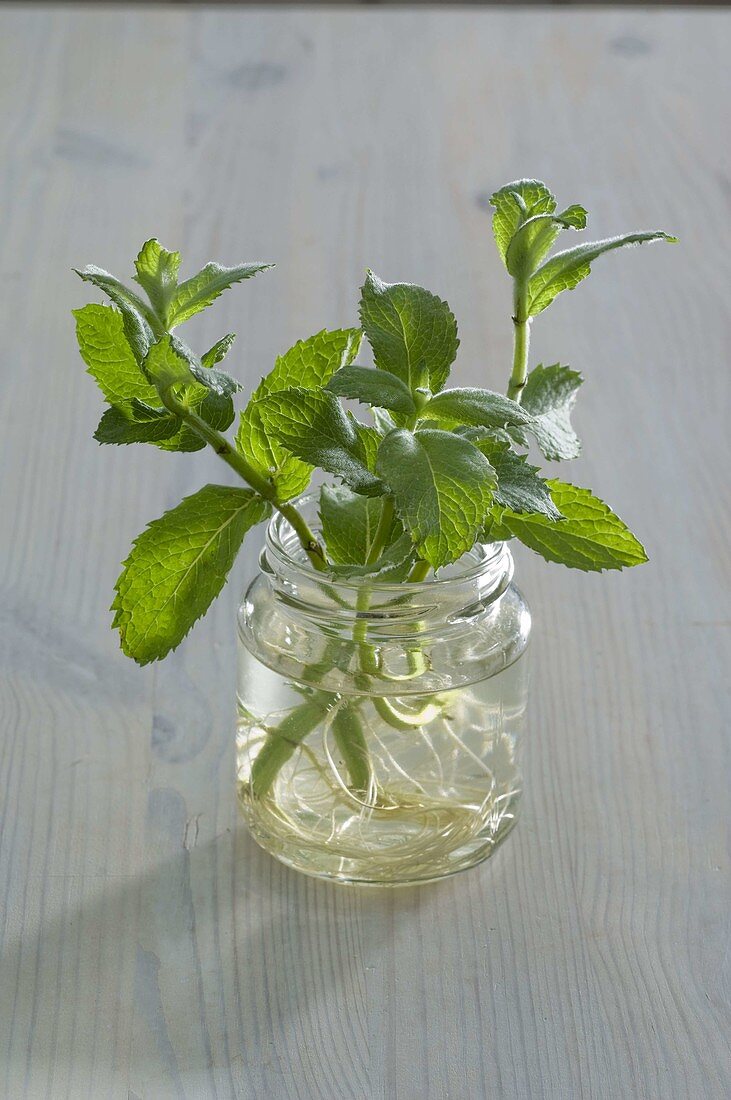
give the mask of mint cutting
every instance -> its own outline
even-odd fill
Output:
[[[369,270],[360,293],[357,326],[315,333],[281,355],[236,417],[235,400],[240,386],[228,368],[235,334],[227,333],[200,355],[180,336],[180,328],[228,289],[273,267],[269,263],[208,264],[181,282],[181,256],[152,239],[143,244],[134,263],[133,288],[93,265],[77,273],[110,301],[74,310],[79,351],[107,404],[94,435],[100,444],[144,443],[169,451],[194,451],[209,445],[239,478],[238,486],[207,485],[151,523],[135,542],[118,579],[112,608],[123,651],[140,664],[162,659],[177,646],[218,595],[248,532],[278,510],[292,526],[312,570],[326,578],[422,583],[482,542],[517,539],[548,560],[581,570],[622,569],[648,560],[642,545],[615,513],[589,490],[543,474],[535,458],[561,462],[578,456],[581,444],[571,418],[583,374],[552,359],[529,369],[531,322],[562,292],[576,288],[601,256],[630,245],[676,240],[664,232],[639,232],[557,249],[558,244],[586,228],[586,210],[575,203],[559,211],[554,196],[540,180],[521,180],[502,187],[492,195],[494,238],[512,285],[513,357],[506,391],[448,384],[459,350],[457,323],[447,303],[426,288],[403,282],[388,283]],[[318,469],[327,476],[320,494],[320,529],[311,529],[296,504]]]

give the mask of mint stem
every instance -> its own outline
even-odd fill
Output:
[[[351,787],[360,792],[367,792],[371,782],[372,775],[371,760],[364,730],[360,719],[359,710],[360,702],[346,704],[335,712],[332,728],[334,737],[349,774]]]
[[[386,497],[384,501],[380,519],[374,535],[373,541],[366,558],[366,565],[371,565],[377,562],[383,552],[393,521],[394,513],[394,503],[392,498]]]
[[[316,729],[326,715],[333,697],[329,697],[324,693],[318,692],[313,698],[298,706],[285,717],[276,728],[269,730],[267,737],[252,766],[251,779],[251,787],[253,795],[260,798],[268,794],[278,774],[306,737]]]
[[[275,489],[268,479],[259,473],[228,441],[225,437],[189,408],[174,395],[170,386],[159,390],[162,403],[170,412],[179,417],[197,434],[257,493],[271,504],[293,527],[313,567],[320,572],[327,571],[327,561],[321,545],[302,516],[293,505],[277,502]]]
[[[393,521],[394,513],[394,503],[392,498],[385,497],[380,519],[374,535],[373,541],[366,558],[366,565],[371,565],[377,561],[383,552]],[[368,623],[366,617],[357,618],[352,634],[353,640],[360,646],[361,660],[361,665],[366,665],[371,672],[375,669],[374,648],[369,645],[367,639]],[[370,592],[366,584],[358,592],[356,602],[356,609],[359,614],[367,612],[370,605]]]
[[[408,575],[407,580],[410,583],[417,583],[423,581],[426,577],[431,567],[429,563],[423,559],[419,559],[414,565]]]
[[[516,280],[514,287],[514,311],[513,315],[514,335],[513,365],[507,393],[509,397],[519,403],[526,383],[530,336],[530,319],[527,315],[527,303],[528,291],[526,283]]]

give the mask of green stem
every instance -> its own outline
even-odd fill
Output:
[[[318,692],[313,698],[298,706],[285,717],[275,729],[269,730],[267,737],[253,764],[251,775],[251,791],[254,796],[260,798],[268,794],[279,772],[305,738],[321,723],[328,709],[327,696]]]
[[[332,728],[335,741],[347,768],[352,789],[365,793],[370,786],[372,773],[369,751],[358,711],[358,704],[344,704],[334,715]]]
[[[377,665],[374,647],[368,643],[368,621],[364,614],[369,610],[370,598],[370,592],[366,587],[358,590],[356,601],[356,612],[358,616],[353,628],[352,637],[358,647],[360,664],[362,672],[367,674],[364,682],[357,685],[362,687],[367,686],[368,676],[374,674],[377,670]]]
[[[514,335],[513,365],[507,393],[509,397],[519,403],[526,383],[529,349],[531,320],[527,313],[527,301],[528,291],[527,284],[516,279],[514,290],[514,311],[513,315]]]
[[[417,583],[423,581],[428,574],[431,568],[430,564],[426,561],[422,559],[419,559],[412,568],[407,577],[407,582],[412,583]]]
[[[424,655],[420,646],[415,647],[417,648],[407,650],[407,664],[409,672],[412,676],[420,675],[426,670],[426,663]],[[411,583],[419,583],[425,580],[431,568],[430,564],[423,559],[419,559],[414,565],[408,575],[407,581]],[[421,629],[422,623],[417,624],[417,630]]]
[[[171,388],[160,389],[160,398],[169,411],[183,420],[197,434],[256,492],[273,506],[293,527],[311,563],[316,570],[322,572],[327,570],[327,563],[323,549],[305,520],[293,505],[278,502],[275,489],[271,482],[259,472],[229,443],[227,439],[175,396]]]
[[[335,741],[349,774],[351,787],[357,791],[367,792],[372,781],[371,758],[359,710],[361,702],[349,702],[319,691],[313,698],[297,707],[275,728],[270,730],[252,768],[251,789],[256,798],[268,794],[280,770],[307,736],[314,731],[331,706],[335,705],[332,729]],[[368,643],[368,620],[366,614],[370,605],[370,591],[365,583],[357,592],[356,609],[359,615],[353,628],[352,638],[358,649],[360,669],[355,676],[355,685],[361,690],[367,690],[373,676],[379,675],[374,645]],[[411,713],[398,711],[387,699],[376,696],[371,699],[382,720],[399,730],[411,730],[432,719],[438,711],[431,703],[431,695],[421,710]],[[394,511],[393,499],[386,498],[366,563],[373,564],[381,556],[392,526]],[[317,683],[320,673],[330,667],[329,645],[322,660],[310,666],[302,679]],[[409,581],[423,581],[431,568],[428,562],[419,559],[409,575]],[[408,653],[410,669],[415,674],[423,670],[423,655],[418,648]],[[238,463],[232,467],[238,471],[239,454],[233,453]],[[209,442],[208,436],[218,434],[211,430],[204,436]]]
[[[381,515],[373,540],[366,559],[366,565],[372,565],[378,560],[383,552],[387,538],[393,524],[394,510],[394,503],[392,497],[386,497],[383,503]]]
[[[419,710],[411,712],[395,707],[386,697],[374,697],[373,704],[379,716],[391,726],[399,730],[412,730],[423,725],[427,725],[439,715],[442,709],[440,704],[434,702],[436,695],[429,695]]]
[[[370,548],[366,560],[366,565],[372,565],[377,561],[383,552],[387,538],[392,526],[394,514],[394,504],[392,498],[387,497],[384,501],[380,519]],[[353,631],[353,640],[359,646],[362,670],[373,673],[376,669],[376,663],[374,649],[367,642],[368,623],[366,617],[357,618]],[[356,613],[364,613],[368,611],[370,603],[370,591],[365,583],[358,591],[356,601]]]

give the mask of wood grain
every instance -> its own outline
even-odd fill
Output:
[[[729,14],[694,11],[381,11],[3,8],[0,12],[0,308],[3,326],[0,752],[0,1094],[10,1100],[220,1098],[295,1100],[721,1099],[729,1095],[728,630],[728,232],[731,167],[727,134]],[[250,544],[225,595],[178,653],[161,667],[139,670],[120,655],[105,612],[120,558],[144,523],[208,480],[227,480],[215,457],[98,447],[91,438],[101,403],[76,354],[69,310],[88,297],[68,269],[90,260],[124,273],[136,246],[153,233],[181,248],[187,261],[275,258],[279,270],[227,294],[192,334],[202,347],[229,328],[240,332],[236,371],[250,385],[296,337],[355,319],[356,289],[366,264],[389,278],[422,282],[446,296],[460,321],[462,381],[503,386],[510,346],[508,287],[490,242],[485,199],[495,186],[522,174],[547,178],[564,202],[583,201],[597,236],[640,227],[677,231],[683,244],[613,258],[535,324],[534,355],[583,368],[588,380],[578,421],[589,447],[570,475],[606,496],[648,543],[652,564],[624,575],[586,578],[520,554],[519,578],[535,610],[534,682],[524,821],[494,862],[438,887],[392,893],[354,892],[299,878],[261,854],[238,823],[233,792],[234,608],[257,548]]]

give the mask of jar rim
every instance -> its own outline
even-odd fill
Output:
[[[487,569],[497,564],[507,547],[503,541],[490,543],[478,543],[459,560],[447,567],[450,571],[447,576],[437,577],[434,572],[423,581],[383,581],[366,574],[360,577],[338,577],[329,572],[320,573],[314,568],[302,549],[291,523],[279,512],[275,512],[266,527],[265,549],[281,568],[304,582],[318,581],[336,590],[340,589],[351,592],[360,590],[366,585],[372,594],[399,591],[403,593],[424,592],[426,587],[431,591],[440,591],[479,579]],[[292,502],[302,509],[315,506],[314,510],[317,517],[318,491],[310,491]],[[480,555],[479,560],[468,558],[476,549]],[[298,558],[291,553],[293,546],[303,555]],[[290,547],[286,544],[285,539],[289,539]]]

